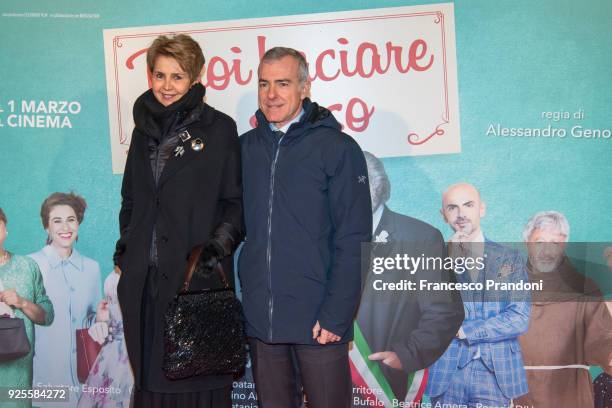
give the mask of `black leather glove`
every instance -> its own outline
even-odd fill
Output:
[[[221,260],[226,256],[222,246],[218,243],[216,239],[210,239],[205,245],[202,250],[194,271],[195,275],[200,277],[207,278],[212,276],[215,267],[218,263]]]
[[[217,227],[212,238],[205,244],[198,261],[194,273],[198,276],[206,278],[211,276],[216,265],[224,258],[232,254],[242,239],[240,231],[230,224],[224,222]]]

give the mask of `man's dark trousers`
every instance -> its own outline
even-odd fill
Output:
[[[260,408],[298,408],[302,406],[300,385],[300,381],[306,396],[308,408],[341,408],[350,407],[351,394],[351,379],[348,355],[348,344],[305,345],[291,344],[268,344],[254,338],[250,338],[251,357],[253,366],[253,375],[256,386]],[[299,371],[298,375],[295,362]]]

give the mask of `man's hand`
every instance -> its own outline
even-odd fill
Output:
[[[325,344],[339,341],[341,338],[333,333],[325,329],[321,328],[319,321],[318,320],[312,330],[313,335],[313,339],[317,339],[318,343],[323,345]]]
[[[374,353],[368,356],[369,360],[377,361],[381,361],[386,365],[390,367],[398,370],[402,370],[403,368],[402,364],[398,356],[395,352],[389,351],[380,352]]]

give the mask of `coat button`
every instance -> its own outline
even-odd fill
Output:
[[[163,274],[161,275],[164,280],[167,280],[168,278],[166,274],[165,273],[161,273]]]
[[[155,201],[157,206],[159,207],[160,203],[160,199],[158,198],[157,197]]]
[[[167,236],[162,236],[161,239],[163,243],[167,243],[169,239],[168,238]]]

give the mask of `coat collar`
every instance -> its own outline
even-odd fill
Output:
[[[303,135],[309,129],[321,126],[328,127],[340,130],[341,126],[336,120],[329,110],[320,106],[316,103],[311,101],[309,98],[305,98],[302,102],[303,113],[298,121],[290,125],[283,139],[283,145],[289,143]],[[257,122],[257,130],[262,137],[271,144],[274,139],[272,135],[273,132],[268,121],[262,111],[259,108],[255,114]]]
[[[201,154],[207,149],[208,140],[207,133],[197,132],[192,128],[199,120],[202,126],[207,127],[214,122],[215,113],[215,109],[206,104],[202,104],[197,108],[188,113],[184,121],[175,129],[171,130],[171,135],[179,135],[185,131],[189,138],[178,136],[178,141],[173,148],[173,153],[176,148],[182,147],[184,153],[180,155],[171,154],[165,165],[158,182],[158,187],[163,185],[169,179],[196,157]],[[197,151],[192,148],[192,144],[198,138],[204,145],[203,150]],[[150,180],[154,185],[152,173]]]
[[[43,248],[43,252],[47,258],[50,266],[54,269],[59,266],[63,263],[68,263],[75,267],[77,270],[81,271],[83,268],[83,258],[81,254],[77,250],[73,248],[72,252],[69,258],[65,259],[60,258],[54,248],[48,245]]]

